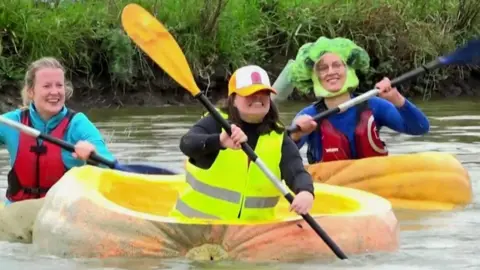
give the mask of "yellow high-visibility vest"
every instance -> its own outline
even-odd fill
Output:
[[[190,186],[179,196],[173,215],[181,215],[189,217],[229,220],[235,219],[250,220],[266,220],[274,218],[274,208],[282,195],[275,186],[253,162],[249,163],[248,156],[241,150],[224,149],[220,151],[215,161],[209,169],[202,169],[186,161],[186,180]],[[278,179],[281,179],[280,167],[281,155],[284,133],[278,133],[271,131],[270,133],[260,136],[255,149],[256,153]],[[223,118],[228,117],[222,113]]]

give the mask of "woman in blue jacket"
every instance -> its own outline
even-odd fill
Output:
[[[401,133],[412,135],[419,135],[426,134],[429,130],[429,122],[425,115],[414,105],[399,93],[396,88],[392,88],[389,78],[385,78],[375,85],[380,90],[379,97],[372,97],[368,101],[327,118],[318,123],[311,118],[321,112],[338,106],[354,97],[351,92],[357,88],[359,83],[356,71],[366,72],[369,68],[369,57],[365,50],[358,46],[350,40],[343,38],[329,39],[321,36],[315,43],[307,43],[300,48],[295,61],[291,66],[289,78],[293,85],[301,91],[306,92],[313,90],[316,96],[320,98],[317,102],[301,110],[293,120],[293,124],[300,127],[300,131],[291,134],[292,138],[300,149],[307,142],[307,157],[310,164],[321,162],[350,159],[357,159],[378,156],[387,156],[388,152],[384,142],[380,139],[379,130],[384,126]]]
[[[0,124],[0,144],[6,145],[10,158],[11,170],[8,174],[8,186],[6,194],[6,204],[23,200],[44,197],[46,193],[71,167],[84,165],[90,154],[94,151],[108,159],[115,160],[107,148],[100,132],[88,118],[85,114],[72,111],[65,106],[65,100],[72,96],[73,89],[65,79],[63,66],[55,58],[45,57],[32,63],[27,70],[24,81],[24,87],[21,92],[24,108],[14,110],[1,115],[14,121],[20,122],[42,132],[66,141],[75,145],[75,153],[70,153],[58,146],[45,141],[41,141],[6,125]]]

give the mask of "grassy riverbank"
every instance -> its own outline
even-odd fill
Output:
[[[247,63],[255,63],[264,66],[275,79],[288,59],[294,57],[299,47],[306,42],[314,41],[320,36],[342,36],[353,39],[368,50],[372,59],[372,71],[362,84],[362,88],[368,88],[383,76],[393,77],[400,74],[453,49],[480,32],[480,2],[473,0],[433,0],[429,1],[409,0],[361,0],[357,1],[311,0],[143,0],[135,1],[154,13],[172,32],[183,49],[200,84],[212,93],[223,92],[227,76],[234,68]],[[174,99],[181,102],[185,100],[186,93],[169,79],[142,54],[122,31],[120,20],[121,9],[131,1],[117,0],[59,1],[59,5],[23,0],[5,0],[0,3],[0,29],[2,36],[0,60],[0,85],[2,94],[13,93],[11,89],[17,89],[29,62],[42,56],[54,56],[60,58],[69,69],[76,89],[76,98],[94,103],[123,105],[129,103],[163,102]],[[436,92],[455,95],[472,93],[478,82],[468,69],[451,68],[424,77],[413,85],[401,90],[410,95],[422,95],[427,97]]]

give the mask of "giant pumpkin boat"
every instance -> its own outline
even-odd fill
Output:
[[[307,165],[307,170],[312,176],[314,181],[339,186],[349,187],[366,191],[376,194],[389,200],[392,204],[394,209],[423,210],[451,210],[463,207],[472,202],[472,187],[468,171],[454,155],[441,152],[423,152],[411,154],[395,155],[384,157],[374,157],[356,160],[337,161]]]
[[[275,220],[256,221],[191,219],[177,218],[170,215],[178,196],[187,185],[182,175],[151,175],[130,173],[90,166],[71,169],[48,193],[33,228],[33,244],[36,250],[51,255],[81,257],[130,257],[151,256],[163,258],[188,258],[196,260],[217,260],[221,259],[258,262],[273,261],[297,261],[312,258],[335,258],[334,254],[301,217],[288,210],[289,203],[283,198],[276,207],[277,216]],[[399,231],[398,222],[387,199],[361,190],[316,183],[315,188],[316,201],[310,213],[345,254],[393,251],[399,246]]]

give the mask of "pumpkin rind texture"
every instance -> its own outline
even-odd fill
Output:
[[[141,175],[87,166],[70,170],[48,193],[33,229],[33,244],[36,251],[61,257],[128,257],[151,256],[163,258],[182,257],[195,260],[217,260],[222,259],[259,262],[276,261],[297,261],[312,258],[334,259],[335,255],[323,241],[300,216],[288,211],[289,203],[283,198],[276,208],[278,219],[262,222],[228,221],[172,218],[168,216],[174,205],[179,193],[186,186],[184,175],[164,176]],[[397,250],[399,243],[399,225],[389,202],[381,197],[359,190],[316,183],[315,204],[310,213],[320,225],[346,254],[356,254]]]
[[[315,182],[358,189],[373,193],[389,200],[395,209],[426,210],[451,210],[464,207],[473,201],[472,187],[468,171],[454,155],[448,153],[434,152],[423,152],[425,153],[408,154],[384,157],[375,157],[356,160],[337,161],[307,165],[307,170],[312,176]]]

